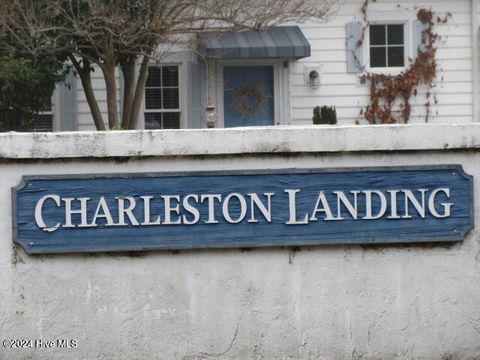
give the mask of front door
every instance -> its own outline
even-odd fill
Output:
[[[259,126],[274,125],[274,86],[273,81],[274,75],[273,66],[226,66],[223,68],[224,104],[224,127]]]

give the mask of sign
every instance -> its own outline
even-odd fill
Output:
[[[464,173],[460,165],[426,167],[252,171],[133,174],[68,175],[62,176],[25,176],[17,187],[13,188],[13,239],[29,253],[124,251],[164,249],[289,246],[328,244],[404,243],[409,242],[460,241],[473,227],[473,177]]]

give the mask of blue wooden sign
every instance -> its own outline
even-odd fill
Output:
[[[460,241],[473,226],[473,180],[457,165],[430,167],[326,169],[191,173],[113,174],[51,176],[25,176],[17,187],[13,188],[13,239],[29,253],[124,251],[164,249],[283,246],[330,244],[349,244]]]

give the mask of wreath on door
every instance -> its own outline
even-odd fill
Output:
[[[269,95],[266,93],[261,85],[251,83],[235,88],[233,91],[231,105],[232,112],[243,119],[251,119],[256,117],[261,114],[264,110],[265,105],[269,99]]]

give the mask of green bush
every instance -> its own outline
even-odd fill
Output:
[[[316,106],[313,110],[313,119],[312,119],[314,124],[328,124],[332,125],[337,124],[337,120],[336,111],[335,107],[325,106],[319,107],[321,106]]]
[[[61,61],[57,60],[43,59],[43,61],[36,59],[28,59],[7,54],[2,55],[1,44],[0,45],[0,132],[7,131],[31,131],[33,127],[33,122],[36,114],[51,104],[51,97],[57,83],[61,83],[65,75],[65,70]]]

